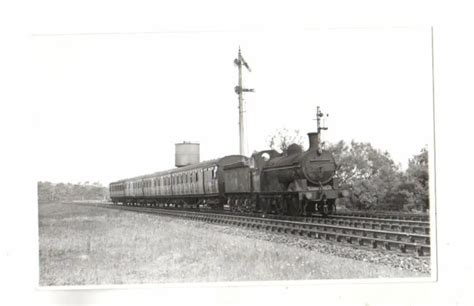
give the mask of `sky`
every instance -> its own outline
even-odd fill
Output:
[[[237,68],[233,63],[239,47],[252,72],[244,71],[244,86],[256,91],[245,95],[247,147],[247,153],[268,148],[268,137],[280,129],[299,130],[307,143],[305,134],[316,130],[316,106],[328,115],[322,139],[328,142],[347,141],[370,142],[375,148],[389,152],[396,163],[406,168],[408,160],[425,146],[431,147],[433,136],[433,120],[431,35],[429,27],[329,27],[321,28],[231,31],[209,31],[114,33],[67,35],[36,35],[32,38],[35,83],[33,89],[37,98],[32,108],[36,153],[36,176],[38,181],[67,182],[100,182],[105,185],[115,180],[174,168],[174,143],[191,141],[200,143],[202,161],[239,152],[238,118],[238,98],[233,89],[237,84]]]

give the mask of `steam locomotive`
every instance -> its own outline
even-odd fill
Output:
[[[333,155],[321,148],[320,141],[321,129],[318,122],[318,132],[308,133],[309,147],[306,152],[297,144],[290,145],[285,153],[280,153],[274,150],[266,150],[255,153],[250,157],[239,155],[232,155],[183,167],[110,183],[110,195],[114,204],[184,208],[227,210],[237,212],[259,212],[263,214],[273,214],[299,216],[306,216],[318,212],[325,216],[335,212],[335,202],[341,193],[338,188],[338,183],[335,177],[336,165]]]

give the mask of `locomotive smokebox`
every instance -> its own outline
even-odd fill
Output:
[[[312,133],[308,133],[309,143],[309,149],[307,150],[318,150],[320,147],[320,138],[319,133],[315,132],[310,132]]]
[[[179,143],[175,144],[175,167],[181,167],[188,166],[194,164],[200,163],[200,143],[182,142],[184,143]]]

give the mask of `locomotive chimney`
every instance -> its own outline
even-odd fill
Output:
[[[308,133],[309,141],[309,149],[307,150],[318,150],[320,145],[320,137],[319,133],[315,132],[310,132],[312,133]]]

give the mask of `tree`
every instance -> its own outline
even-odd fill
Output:
[[[49,202],[53,200],[54,192],[54,187],[52,183],[48,182],[40,182],[42,181],[38,182],[38,202],[40,203]]]
[[[405,182],[407,186],[411,186],[409,188],[405,188],[409,194],[413,204],[423,209],[424,210],[429,209],[429,179],[428,156],[428,152],[426,147],[421,149],[419,154],[413,156],[409,161],[408,167],[405,174]]]
[[[102,186],[98,181],[91,185],[87,182],[83,184],[79,183],[80,184],[63,183],[53,184],[49,182],[38,182],[38,203],[51,202],[65,202],[77,200],[102,200],[108,196],[108,188]]]
[[[288,129],[284,128],[278,130],[268,137],[267,141],[268,145],[271,149],[278,150],[285,153],[290,145],[294,143],[299,145],[303,147],[304,142],[303,138],[300,134],[300,130],[294,130],[290,132]]]
[[[326,149],[333,153],[338,168],[336,174],[341,184],[347,184],[352,187],[354,203],[361,209],[366,209],[371,208],[385,204],[389,204],[387,201],[394,187],[399,182],[401,175],[398,167],[391,158],[389,153],[373,148],[370,143],[357,142],[353,141],[348,146],[343,140],[337,143],[324,145]]]

